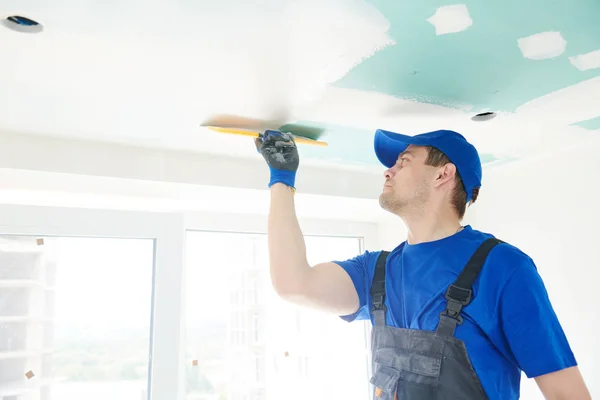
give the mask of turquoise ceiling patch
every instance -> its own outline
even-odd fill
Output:
[[[491,154],[487,154],[483,153],[485,154],[480,154],[481,164],[488,164],[497,161],[501,160]]]
[[[377,158],[374,151],[374,130],[360,129],[334,124],[329,124],[305,121],[299,121],[297,124],[308,128],[313,127],[323,129],[323,132],[319,139],[328,143],[328,147],[310,146],[299,146],[300,157],[330,161],[334,162],[341,161],[348,164],[379,166],[383,167]],[[493,154],[480,154],[481,164],[488,164],[499,160]]]
[[[299,121],[297,124],[307,128],[313,127],[323,129],[323,133],[318,139],[328,143],[328,147],[308,146],[303,146],[299,149],[301,157],[311,158],[336,162],[337,161],[362,165],[377,165],[379,162],[375,155],[373,142],[374,134],[374,130],[369,130],[332,124],[311,122],[309,121]]]
[[[359,64],[337,83],[336,87],[380,92],[400,98],[460,108],[472,106],[473,113],[487,110],[513,112],[521,105],[531,100],[600,75],[600,68],[577,68],[569,59],[600,50],[600,0],[556,0],[551,2],[540,0],[499,0],[481,1],[469,0],[457,5],[439,0],[369,0],[391,22],[390,35],[396,44],[385,48]]]
[[[572,125],[581,127],[585,129],[592,130],[600,130],[600,116],[598,116],[598,117],[573,124]]]

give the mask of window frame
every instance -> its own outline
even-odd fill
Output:
[[[149,358],[148,398],[152,400],[185,400],[185,341],[186,257],[185,245],[188,231],[205,231],[267,234],[267,213],[245,214],[201,212],[152,212],[124,210],[3,204],[0,207],[0,235],[53,236],[152,239],[154,243],[154,262],[152,274],[151,324]],[[378,245],[378,222],[357,222],[328,219],[307,219],[300,216],[299,221],[304,235],[350,237],[359,239],[361,253]],[[367,320],[364,324],[369,374],[371,365],[371,356],[368,350],[370,339],[370,324]]]
[[[186,236],[188,231],[209,232],[224,232],[248,234],[267,234],[267,215],[255,215],[215,213],[189,213],[185,215]],[[306,218],[298,216],[299,224],[304,236],[321,236],[358,238],[360,243],[358,255],[367,250],[378,248],[378,238],[379,226],[377,222],[372,223],[340,220],[330,220]],[[372,372],[372,355],[370,351],[371,333],[371,321],[356,321],[352,323],[363,324],[367,365],[367,375],[364,379],[368,382]],[[365,399],[370,398],[373,389],[371,384],[368,384],[369,391],[365,395]],[[182,391],[185,393],[185,386]]]
[[[0,235],[10,235],[58,237],[91,237],[149,239],[154,241],[154,259],[152,276],[151,317],[148,382],[148,398],[156,400],[181,398],[183,367],[178,349],[184,345],[182,324],[173,324],[173,320],[181,317],[181,305],[183,298],[178,298],[177,293],[183,284],[182,267],[171,268],[175,265],[182,265],[184,261],[184,250],[183,217],[177,214],[73,208],[15,205],[0,205]]]

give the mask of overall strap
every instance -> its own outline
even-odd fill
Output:
[[[370,292],[373,304],[371,311],[374,316],[374,321],[376,326],[384,326],[386,318],[385,314],[386,312],[386,306],[384,305],[385,297],[386,262],[389,252],[383,250],[378,257],[370,290]]]
[[[472,286],[481,270],[490,251],[498,244],[504,242],[495,238],[490,238],[483,242],[473,255],[454,283],[447,289],[445,296],[447,303],[446,309],[440,315],[440,320],[436,332],[442,335],[453,336],[457,325],[462,324],[463,320],[460,315],[461,309],[471,302],[472,290]]]

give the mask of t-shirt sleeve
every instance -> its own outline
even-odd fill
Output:
[[[520,257],[512,257],[514,271],[507,281],[503,289],[499,300],[501,321],[505,337],[519,367],[530,378],[577,365],[575,358],[562,327],[550,301],[546,288],[532,259],[521,253]]]
[[[344,320],[348,322],[358,320],[369,319],[369,314],[367,304],[368,304],[370,284],[369,283],[371,274],[372,275],[370,263],[372,259],[372,253],[368,251],[358,256],[344,261],[332,261],[342,267],[350,277],[358,295],[359,301],[359,308],[354,314],[345,315],[339,316]]]

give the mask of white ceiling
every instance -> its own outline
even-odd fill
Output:
[[[523,105],[515,114],[502,114],[490,122],[473,122],[469,111],[411,102],[372,92],[362,92],[331,87],[333,83],[363,59],[372,55],[372,47],[392,45],[385,19],[363,1],[322,0],[292,1],[263,0],[259,2],[234,1],[165,1],[5,0],[0,5],[0,16],[21,15],[35,19],[44,25],[44,32],[37,34],[16,33],[0,25],[0,130],[125,143],[141,146],[160,147],[251,157],[256,157],[251,140],[217,134],[198,127],[201,122],[215,114],[234,114],[263,119],[285,120],[303,119],[368,129],[383,128],[411,133],[443,128],[460,130],[482,151],[508,157],[522,156],[541,150],[552,150],[568,142],[586,139],[595,133],[568,124],[597,116],[600,109],[600,76]],[[320,13],[310,12],[318,6]]]

